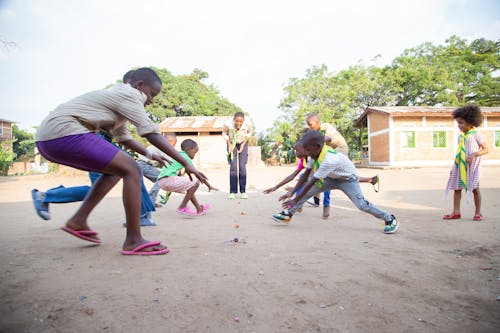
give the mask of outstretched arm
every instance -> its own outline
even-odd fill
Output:
[[[311,169],[306,169],[305,171],[300,177],[297,183],[294,188],[285,194],[280,197],[279,200],[282,201],[292,197],[298,190],[299,189],[301,188],[308,178],[311,171]]]
[[[313,186],[314,186],[315,182],[319,180],[313,176],[307,183],[304,187],[303,189],[295,198],[284,201],[282,205],[285,208],[287,208],[295,206],[297,202],[301,200]]]
[[[182,164],[185,169],[186,173],[195,175],[199,180],[210,188],[213,187],[208,183],[207,178],[204,174],[199,171],[193,166],[189,164],[161,134],[155,133],[149,133],[144,136],[149,142],[166,154],[170,156],[177,161]]]
[[[281,181],[281,182],[274,186],[263,191],[263,192],[267,194],[277,190],[277,189],[293,180],[299,173],[301,171],[298,169],[297,168],[294,172]]]
[[[165,166],[166,162],[171,164],[171,160],[159,154],[156,154],[152,153],[145,148],[141,143],[135,140],[131,139],[132,140],[128,140],[119,142],[119,143],[127,148],[147,157],[151,160],[157,161],[161,166]]]

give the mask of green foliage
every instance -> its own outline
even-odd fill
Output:
[[[16,160],[28,160],[34,158],[35,152],[34,154],[34,150],[35,144],[34,135],[26,131],[19,129],[17,125],[14,124],[12,127],[13,133],[13,137],[16,139],[13,143],[13,150],[16,155]]]
[[[149,113],[152,120],[156,122],[163,121],[166,117],[179,116],[212,116],[231,115],[242,110],[221,95],[214,85],[208,85],[202,82],[204,79],[208,78],[208,73],[196,68],[191,74],[174,76],[168,70],[154,68],[162,80],[163,86],[162,90],[159,95],[155,97],[153,104],[147,107]]]
[[[307,70],[303,78],[291,78],[284,89],[285,95],[280,104],[282,114],[262,138],[262,142],[273,142],[279,146],[278,150],[288,150],[287,140],[294,142],[306,127],[305,118],[308,113],[318,113],[322,121],[333,124],[347,140],[352,156],[356,156],[366,133],[362,133],[354,127],[355,120],[367,106],[414,105],[453,106],[474,103],[484,106],[500,105],[500,80],[499,76],[500,52],[500,41],[495,42],[481,38],[470,43],[456,36],[452,36],[442,45],[435,45],[428,43],[406,50],[389,65],[384,67],[369,66],[358,64],[336,73],[329,72],[326,65],[314,66]]]
[[[0,145],[0,175],[7,175],[10,166],[11,166],[16,155],[12,152],[10,150],[6,149]]]

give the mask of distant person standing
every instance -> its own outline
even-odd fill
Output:
[[[247,119],[246,120],[243,112],[236,112],[233,119],[225,124],[223,130],[223,136],[226,141],[227,147],[227,154],[228,162],[230,165],[230,192],[228,196],[229,199],[234,199],[238,191],[238,185],[239,183],[240,197],[242,199],[248,199],[248,196],[246,192],[246,166],[248,158],[248,140],[251,136],[253,131],[251,122]]]

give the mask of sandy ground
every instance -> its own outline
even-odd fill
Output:
[[[443,221],[440,217],[451,210],[451,196],[443,201],[443,190],[449,170],[445,168],[386,170],[360,169],[361,174],[371,176],[377,173],[381,176],[381,191],[376,194],[368,184],[362,185],[367,198],[378,206],[394,213],[402,224],[396,235],[382,234],[383,223],[357,210],[342,193],[335,191],[331,216],[327,221],[321,220],[321,209],[306,206],[302,214],[297,214],[289,226],[276,225],[269,217],[279,209],[277,199],[281,191],[266,196],[261,190],[272,185],[292,171],[291,167],[260,167],[249,170],[249,199],[229,201],[225,191],[200,193],[200,200],[213,206],[207,215],[194,219],[183,218],[174,212],[182,196],[176,195],[153,215],[158,227],[142,228],[146,239],[160,239],[172,249],[168,255],[153,257],[127,257],[119,254],[124,235],[120,185],[109,194],[91,215],[90,225],[101,234],[102,245],[94,246],[58,230],[77,207],[77,203],[52,205],[53,220],[44,222],[35,214],[30,196],[31,188],[45,189],[62,184],[69,186],[89,183],[85,175],[46,175],[0,178],[0,208],[2,225],[0,235],[0,332],[447,332],[500,332],[500,167],[483,167],[482,180],[484,222],[472,222],[473,205],[463,205],[463,220]],[[205,170],[214,185],[227,190],[227,169]],[[224,242],[239,237],[240,243]]]

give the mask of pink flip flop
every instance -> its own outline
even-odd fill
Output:
[[[187,207],[185,207],[181,209],[177,208],[176,211],[177,213],[189,216],[195,216],[199,215],[197,213],[192,211],[186,206]]]
[[[476,221],[482,221],[483,219],[483,215],[481,214],[476,214],[475,216],[474,214],[473,220]]]
[[[102,240],[90,237],[86,236],[88,235],[97,235],[98,233],[92,230],[78,230],[72,229],[68,227],[61,227],[61,230],[65,231],[78,238],[88,241],[96,243],[101,243],[101,241]]]
[[[146,248],[151,247],[157,246],[161,244],[161,241],[153,241],[138,246],[132,250],[125,250],[121,251],[122,256],[123,255],[160,255],[168,253],[170,250],[167,246],[164,250],[151,251],[140,251]]]

